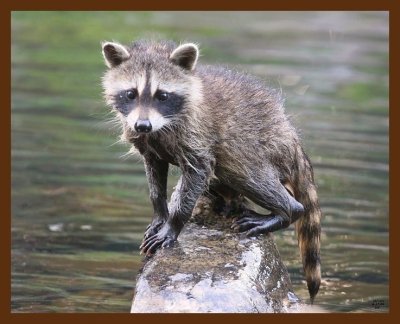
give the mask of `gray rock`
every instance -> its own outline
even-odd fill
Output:
[[[193,221],[187,224],[178,239],[174,247],[157,251],[153,257],[146,258],[144,266],[137,279],[135,295],[131,309],[131,313],[167,313],[171,312],[210,313],[255,313],[278,312],[298,312],[302,306],[298,298],[293,292],[288,273],[281,259],[271,235],[262,236],[257,238],[246,238],[230,231],[231,221],[223,218],[211,220],[197,217]]]

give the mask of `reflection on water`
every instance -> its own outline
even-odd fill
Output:
[[[135,277],[141,262],[138,249],[144,229],[151,217],[146,180],[142,165],[131,158],[120,158],[127,148],[114,144],[118,130],[108,130],[103,121],[110,117],[101,99],[100,76],[104,69],[99,50],[99,41],[107,39],[129,42],[134,38],[157,34],[169,38],[194,40],[202,44],[202,61],[225,63],[261,76],[273,86],[282,88],[286,98],[287,111],[300,129],[306,149],[314,163],[321,204],[324,213],[322,243],[322,283],[317,303],[329,311],[371,312],[388,311],[388,14],[383,12],[196,13],[13,12],[12,20],[12,311],[17,312],[129,312]],[[307,298],[295,236],[292,228],[274,235],[290,274],[296,293],[302,298]]]

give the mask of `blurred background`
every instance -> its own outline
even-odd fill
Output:
[[[112,116],[102,100],[101,77],[105,69],[101,53],[100,42],[107,39],[127,43],[139,38],[153,37],[200,43],[203,63],[222,64],[253,73],[285,94],[287,111],[301,132],[305,148],[313,162],[323,214],[322,253],[322,284],[316,303],[330,312],[388,312],[388,304],[388,12],[12,12],[12,105],[11,109],[12,137],[12,301],[12,312],[129,312],[137,273],[141,264],[138,248],[145,228],[150,221],[152,213],[145,174],[141,162],[124,155],[130,148],[116,143],[120,130],[107,122]],[[274,234],[277,245],[290,274],[296,294],[308,301],[294,230],[290,228]],[[178,172],[172,171],[169,189],[174,185]]]

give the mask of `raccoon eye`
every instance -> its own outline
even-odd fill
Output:
[[[165,101],[169,98],[169,94],[167,92],[161,91],[157,91],[155,95],[156,99],[158,99],[160,101]]]
[[[125,94],[127,99],[128,99],[132,100],[136,98],[137,94],[137,91],[134,89],[130,89],[132,90],[127,90]]]

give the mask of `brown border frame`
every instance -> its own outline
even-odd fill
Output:
[[[399,84],[399,74],[400,70],[398,61],[400,57],[398,46],[399,18],[399,11],[396,7],[397,0],[360,0],[356,1],[342,0],[309,0],[300,2],[295,0],[283,0],[269,3],[260,1],[248,0],[244,2],[222,1],[215,2],[210,0],[193,3],[175,0],[165,1],[161,3],[138,1],[101,2],[94,0],[85,0],[78,2],[63,0],[54,1],[44,0],[1,0],[0,25],[3,45],[0,53],[1,75],[2,83],[0,100],[2,109],[0,110],[2,126],[0,129],[2,146],[5,150],[4,156],[0,159],[1,167],[1,196],[3,214],[1,218],[1,227],[2,235],[1,254],[3,258],[1,269],[1,323],[19,322],[23,323],[30,322],[44,323],[80,321],[85,322],[108,323],[114,320],[119,322],[152,321],[170,321],[178,322],[212,320],[218,321],[241,322],[251,321],[262,322],[279,320],[287,322],[300,321],[336,321],[353,323],[357,321],[394,321],[399,313],[398,308],[400,282],[398,278],[399,270],[399,260],[397,255],[399,243],[399,236],[395,235],[394,230],[399,227],[399,221],[397,216],[399,209],[393,202],[399,172],[396,167],[399,163],[397,141],[399,129],[395,123],[398,119],[399,91],[393,91]],[[232,315],[212,314],[197,314],[193,315],[185,314],[150,315],[114,314],[11,314],[11,292],[10,283],[11,255],[10,250],[11,234],[10,230],[11,222],[11,195],[10,191],[11,185],[11,117],[11,55],[10,51],[11,35],[11,12],[21,10],[80,10],[84,11],[97,10],[259,10],[362,10],[389,11],[390,43],[390,73],[389,77],[390,83],[389,137],[390,161],[389,200],[390,198],[389,237],[390,251],[389,314],[308,314],[262,315],[250,314]]]

